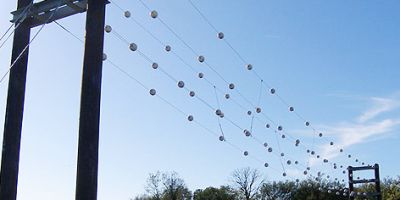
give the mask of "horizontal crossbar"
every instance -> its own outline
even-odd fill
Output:
[[[21,8],[10,13],[14,16],[11,22],[16,23],[21,19],[25,19],[29,20],[30,27],[38,26],[46,23],[50,23],[56,20],[60,19],[76,14],[86,12],[87,8],[87,0],[45,0],[34,4],[27,7]]]

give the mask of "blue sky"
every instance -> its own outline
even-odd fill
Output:
[[[178,172],[191,189],[229,184],[229,176],[234,169],[248,166],[259,169],[268,180],[281,180],[301,177],[306,165],[311,165],[313,176],[319,171],[341,179],[347,177],[338,170],[333,170],[331,165],[323,164],[305,153],[306,148],[314,149],[319,155],[343,166],[354,165],[356,157],[366,163],[380,163],[382,177],[398,175],[399,161],[394,158],[399,154],[400,100],[400,35],[400,3],[396,1],[207,1],[193,0],[217,29],[223,32],[227,40],[268,84],[275,88],[278,94],[318,131],[315,133],[284,104],[263,85],[260,104],[258,104],[260,81],[237,57],[196,12],[187,0],[159,1],[142,0],[151,8],[158,11],[159,17],[199,54],[204,55],[208,64],[228,81],[235,84],[235,90],[229,90],[228,85],[203,63],[198,62],[196,56],[159,21],[150,17],[149,12],[139,1],[115,0],[124,9],[133,13],[130,19],[124,18],[123,14],[113,3],[107,6],[107,24],[126,39],[137,44],[140,51],[161,66],[157,71],[137,52],[133,52],[112,33],[105,34],[105,50],[109,59],[148,87],[156,89],[160,96],[184,111],[184,115],[146,90],[119,71],[108,62],[104,62],[102,98],[99,180],[99,199],[126,199],[142,192],[147,175],[158,170]],[[81,72],[82,67],[83,45],[55,24],[48,24],[32,44],[30,52],[22,142],[18,199],[70,199],[74,197]],[[188,92],[178,87],[159,69],[163,69],[176,79],[184,81],[186,87],[214,108],[221,107],[226,117],[221,122],[226,139],[240,149],[233,148],[194,123],[186,120],[189,114],[205,127],[220,135],[218,120],[213,111],[198,99],[189,97]],[[222,91],[230,93],[232,98],[228,100],[218,92],[218,106],[214,89],[204,79],[200,79],[171,52],[167,53],[161,45],[134,23],[133,19],[138,21],[164,43],[171,45],[173,51],[197,71],[204,73],[206,78]],[[80,38],[84,37],[84,14],[58,21]],[[15,2],[6,1],[0,7],[0,29],[2,34],[9,27],[10,11],[15,10]],[[11,39],[0,51],[0,75],[8,70],[11,47]],[[7,80],[0,88],[0,124],[4,124]],[[286,139],[266,127],[266,116],[284,127]],[[251,127],[251,117],[245,113],[251,109],[255,117],[252,132],[255,139],[245,137],[240,129],[228,121],[229,119],[242,129]],[[280,165],[279,152],[285,152],[284,162],[298,160],[302,165]],[[268,153],[256,140],[266,142],[273,147],[274,153]],[[262,114],[255,114],[254,108],[235,91],[262,109]],[[298,138],[304,146],[294,147],[294,139]],[[312,137],[318,132],[325,133],[322,139]],[[263,168],[264,162],[268,162],[271,168]],[[283,169],[290,175],[282,178]],[[336,153],[343,147],[346,154]],[[251,156],[242,156],[245,149]],[[326,145],[334,140],[335,146]],[[345,158],[350,152],[352,159]]]

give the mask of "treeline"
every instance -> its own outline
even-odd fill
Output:
[[[158,172],[149,174],[145,187],[146,193],[130,199],[133,200],[224,200],[348,200],[350,195],[354,195],[356,200],[376,199],[367,195],[375,191],[375,184],[365,184],[360,186],[352,193],[349,192],[347,186],[342,183],[328,180],[317,177],[310,177],[306,180],[284,181],[266,181],[258,170],[247,168],[242,168],[234,171],[230,177],[231,183],[228,185],[217,187],[208,187],[204,189],[197,189],[192,192],[186,185],[183,179],[175,172]],[[394,178],[387,178],[381,181],[382,194],[384,200],[400,200],[400,177]]]

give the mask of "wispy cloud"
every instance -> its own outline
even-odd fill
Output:
[[[400,107],[400,103],[399,98],[392,97],[390,98],[373,97],[368,100],[371,102],[371,106],[355,118],[354,122],[343,122],[333,125],[323,126],[326,133],[338,138],[338,139],[334,147],[327,145],[321,146],[321,157],[328,159],[332,159],[340,155],[339,150],[344,149],[351,146],[369,141],[373,139],[388,135],[391,132],[400,125],[400,118],[391,118],[387,117],[383,119],[377,119],[378,116],[394,111]],[[317,159],[310,159],[310,164],[313,165],[317,163]]]
[[[374,106],[366,111],[361,115],[359,116],[358,121],[358,122],[362,123],[374,118],[380,114],[383,113],[393,110],[399,107],[400,106],[400,102],[396,100],[388,98],[382,98],[374,97],[370,99],[374,104]]]

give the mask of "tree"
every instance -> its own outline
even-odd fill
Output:
[[[262,200],[274,200],[278,199],[285,200],[289,200],[293,199],[297,188],[296,189],[296,184],[293,182],[285,181],[287,182],[283,182],[279,181],[281,182],[274,182],[264,183],[260,189],[261,197]]]
[[[207,188],[203,190],[199,189],[194,192],[194,200],[233,200],[237,199],[236,196],[237,196],[234,190],[227,186],[221,186],[220,188],[208,187]]]
[[[150,173],[148,179],[147,178],[147,183],[145,187],[146,192],[152,197],[152,200],[161,200],[162,196],[161,181],[161,174],[158,170],[156,173]]]
[[[261,175],[259,171],[256,169],[251,169],[248,167],[246,168],[238,169],[233,172],[232,175],[233,182],[243,199],[250,200],[251,200],[255,199],[259,192],[260,188],[264,182],[264,180]]]
[[[162,176],[162,181],[164,188],[163,196],[162,200],[190,200],[192,196],[191,192],[189,190],[186,186],[183,180],[184,179],[179,178],[178,174],[176,172],[172,172],[170,173],[163,173]]]

